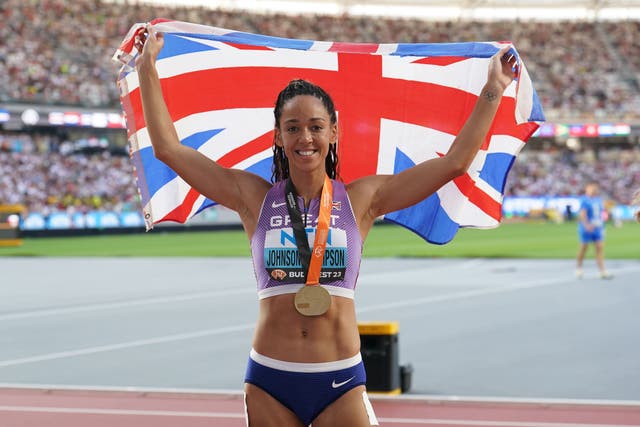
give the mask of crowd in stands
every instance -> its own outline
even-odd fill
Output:
[[[60,141],[56,137],[23,133],[15,134],[0,133],[0,204],[23,204],[31,211],[46,213],[52,211],[85,212],[90,210],[141,211],[131,162],[126,153],[102,150],[89,154],[73,150],[73,141]],[[635,190],[640,188],[640,149],[609,149],[600,151],[584,150],[577,152],[558,150],[529,150],[525,148],[519,155],[508,177],[505,194],[509,196],[578,196],[585,183],[595,181],[600,183],[604,197],[615,204],[630,204]]]
[[[113,3],[101,0],[4,0],[0,5],[0,86],[0,102],[13,101],[119,107],[115,82],[118,67],[109,60],[132,24],[161,17],[268,35],[304,39],[364,42],[450,42],[500,40],[512,40],[524,59],[539,95],[548,119],[562,118],[631,120],[640,118],[640,40],[640,22],[540,22],[528,21],[476,22],[464,21],[436,22],[423,20],[311,15],[298,16],[253,14],[245,11],[225,11],[199,7],[150,5],[133,1]]]
[[[291,38],[361,42],[454,42],[496,40],[512,40],[525,61],[548,120],[593,120],[640,121],[640,22],[478,22],[460,21],[440,22],[420,20],[334,16],[309,16],[265,15],[192,7],[151,5],[133,1],[114,3],[101,0],[3,0],[0,7],[0,101],[120,108],[115,82],[118,67],[110,58],[132,24],[162,17],[244,31]],[[140,209],[131,163],[128,156],[106,150],[91,154],[77,152],[73,147],[79,141],[68,141],[46,134],[0,132],[0,204],[20,203],[35,211],[104,209],[118,211]],[[604,196],[617,203],[630,204],[635,189],[640,188],[640,152],[636,149],[591,151],[533,150],[524,149],[514,164],[506,186],[506,194],[514,196],[533,195],[559,196],[576,195],[586,181],[595,180],[601,183]]]
[[[599,150],[587,149],[576,151],[554,149],[546,150],[529,150],[525,148],[518,156],[509,174],[505,191],[505,196],[578,196],[588,182],[599,182],[604,199],[617,204],[631,204],[635,191],[640,190],[640,150],[627,148],[611,148]]]
[[[85,212],[91,210],[103,210],[120,211],[141,210],[130,160],[126,153],[102,150],[91,153],[73,151],[74,141],[61,141],[55,136],[20,133],[18,134],[0,134],[0,204],[22,204],[30,211],[46,214],[52,211]]]

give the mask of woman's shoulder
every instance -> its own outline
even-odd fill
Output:
[[[354,180],[344,185],[346,190],[350,197],[356,197],[361,195],[365,197],[371,196],[384,182],[387,176],[383,175],[369,175]]]
[[[264,193],[263,200],[278,198],[281,196],[284,197],[284,185],[286,181],[282,180],[281,181],[277,181],[273,183],[269,183],[269,186]]]

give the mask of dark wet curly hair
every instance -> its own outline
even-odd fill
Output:
[[[318,98],[323,104],[329,114],[332,125],[337,123],[337,115],[333,101],[329,94],[322,88],[308,81],[300,79],[296,79],[291,81],[278,95],[274,109],[275,127],[279,129],[282,112],[284,104],[296,96],[303,95],[309,95]],[[279,147],[276,143],[274,134],[272,177],[272,183],[289,178],[289,169],[288,160],[282,147]],[[332,179],[337,179],[338,175],[338,158],[336,148],[336,144],[330,144],[328,154],[325,160],[325,166],[327,175]]]

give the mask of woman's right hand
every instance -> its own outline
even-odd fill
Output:
[[[136,68],[138,71],[147,66],[154,66],[158,55],[164,44],[164,38],[163,34],[154,30],[151,24],[147,23],[144,31],[139,32],[135,37],[134,46],[140,53],[136,59]]]

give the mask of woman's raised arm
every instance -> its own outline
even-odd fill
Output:
[[[514,79],[517,72],[515,68],[516,58],[508,53],[512,45],[505,45],[490,60],[487,80],[470,115],[444,157],[428,160],[394,175],[378,175],[365,177],[350,184],[348,188],[350,198],[363,235],[367,233],[374,220],[381,215],[411,206],[427,198],[447,182],[466,172],[483,143],[494,119],[504,91]]]
[[[136,69],[138,73],[140,91],[145,121],[155,156],[166,164],[196,190],[210,199],[239,213],[248,234],[252,234],[264,196],[270,187],[269,183],[256,175],[243,171],[223,167],[192,148],[181,144],[164,99],[156,65],[156,59],[164,44],[163,34],[155,32],[149,23],[145,31],[136,37],[135,45],[140,53],[136,60]]]

